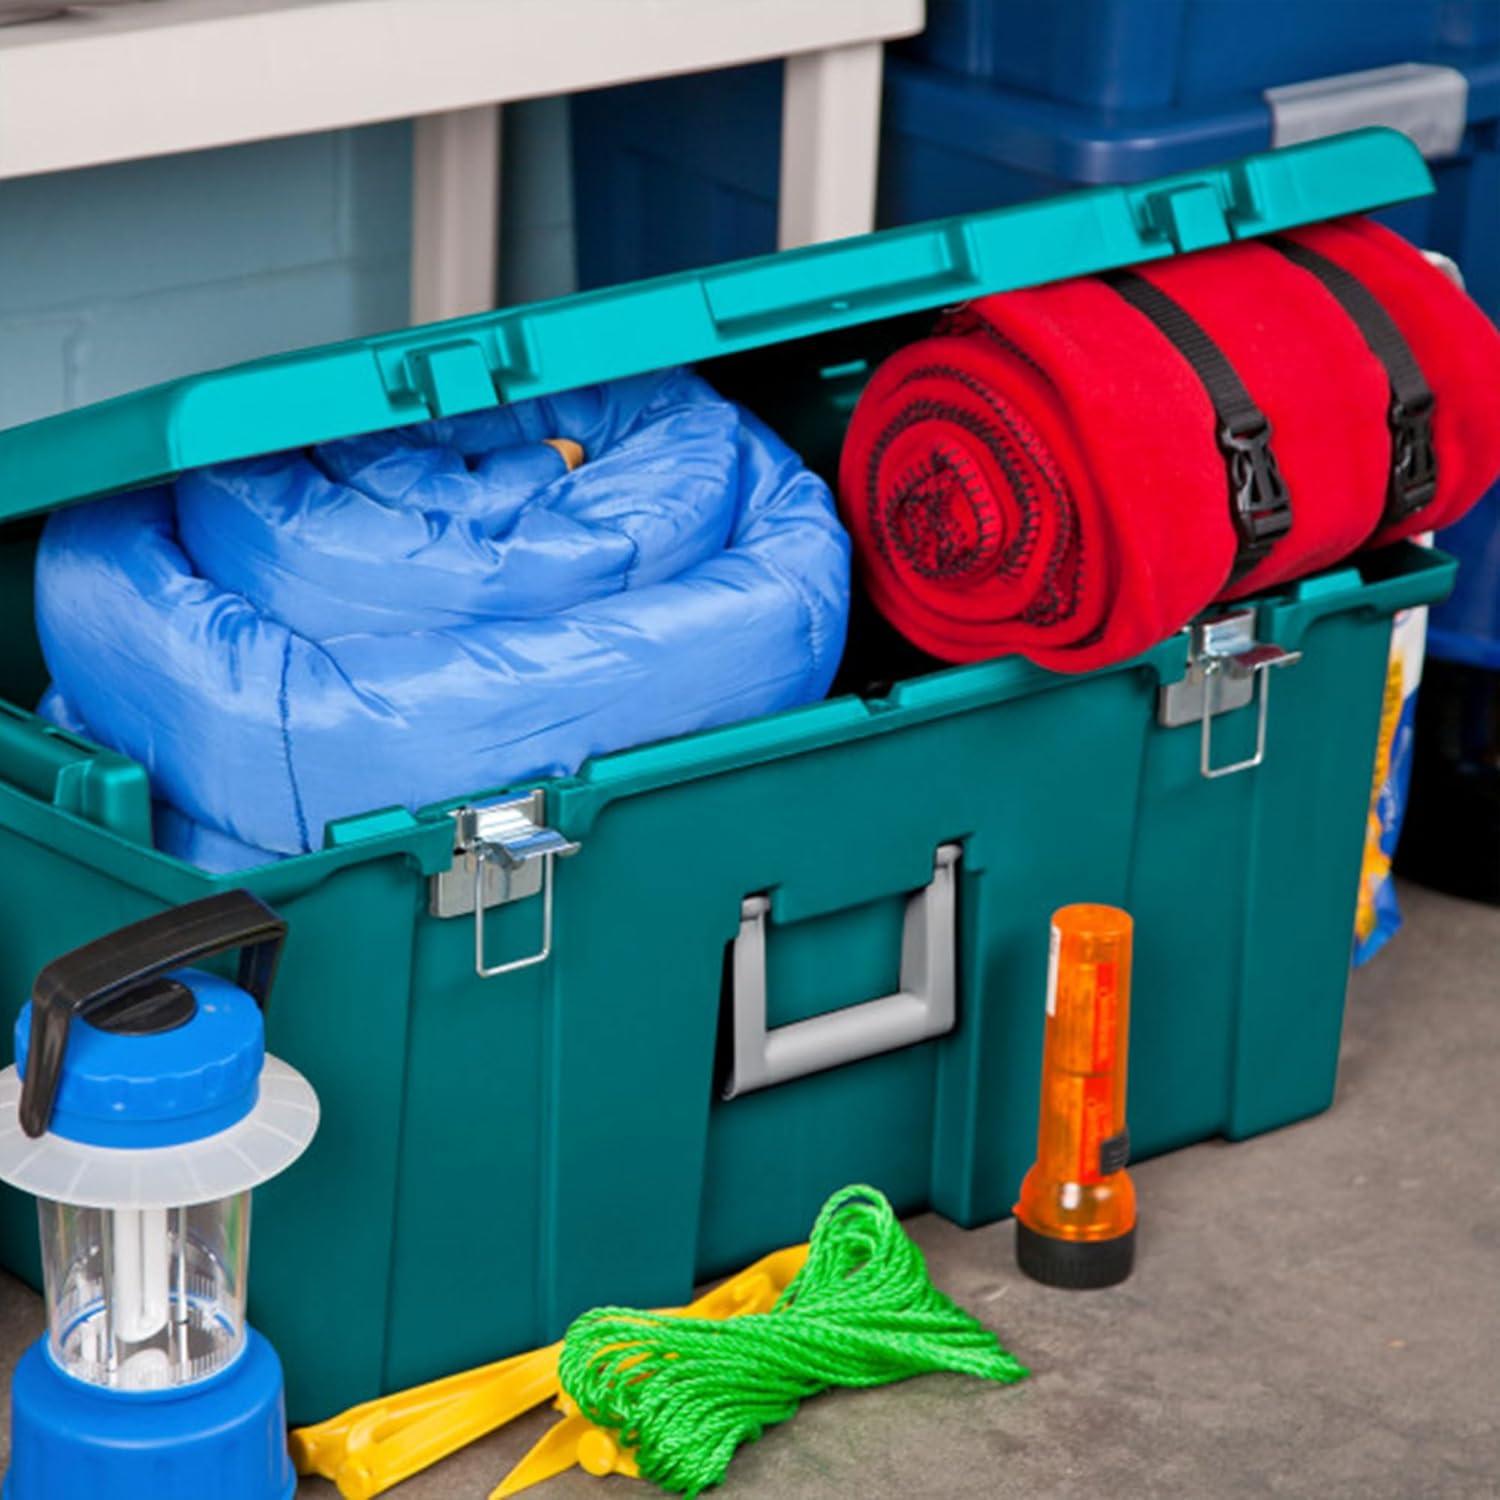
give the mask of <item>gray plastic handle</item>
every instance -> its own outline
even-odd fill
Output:
[[[1452,66],[1408,62],[1265,89],[1263,95],[1272,115],[1272,146],[1278,148],[1373,126],[1392,128],[1407,135],[1429,160],[1451,157],[1461,149],[1469,114],[1469,84],[1466,75]]]
[[[767,1026],[766,927],[771,903],[765,895],[751,895],[742,902],[741,921],[732,959],[732,1055],[722,1097],[729,1099],[825,1069],[905,1047],[952,1031],[956,1020],[956,928],[958,844],[944,844],[935,851],[932,882],[909,897],[904,920],[899,992],[772,1029]]]

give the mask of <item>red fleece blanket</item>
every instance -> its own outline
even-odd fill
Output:
[[[1132,269],[1171,297],[1211,337],[1271,426],[1271,445],[1292,504],[1291,526],[1261,561],[1234,576],[1239,545],[1215,410],[1195,368],[1153,321],[1094,277],[988,297],[945,316],[935,333],[890,357],[874,374],[852,418],[841,461],[840,500],[875,605],[916,645],[948,661],[971,661],[1016,651],[1048,668],[1078,672],[1126,659],[1177,629],[1212,602],[1260,591],[1337,562],[1361,547],[1453,523],[1500,475],[1500,334],[1473,302],[1405,241],[1367,220],[1355,219],[1306,228],[1289,235],[1357,275],[1398,326],[1431,389],[1438,478],[1433,500],[1398,523],[1384,523],[1391,463],[1391,381],[1357,325],[1319,278],[1267,245],[1249,241]]]

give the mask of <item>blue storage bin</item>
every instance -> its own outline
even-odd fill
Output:
[[[1271,104],[1261,95],[1246,93],[1208,105],[1108,115],[997,88],[894,59],[887,69],[882,147],[879,215],[882,223],[895,224],[1054,195],[1080,186],[1124,183],[1200,167],[1267,147],[1277,130]],[[1500,54],[1500,50],[1455,64],[1440,64],[1465,83],[1467,115],[1454,145],[1430,161],[1438,191],[1433,198],[1380,214],[1383,221],[1420,245],[1450,254],[1463,268],[1471,291],[1493,315],[1500,311],[1500,259],[1493,251],[1500,228]]]
[[[1168,0],[929,0],[927,30],[901,45],[904,55],[940,68],[1063,102],[1103,109],[1129,110],[1212,101],[1234,93],[1427,57],[1437,49],[1476,50],[1500,45],[1500,5],[1491,0]]]
[[[773,62],[577,94],[571,101],[577,268],[581,288],[611,285],[776,250],[782,64]]]
[[[1428,654],[1453,663],[1500,672],[1500,488],[1496,488],[1458,524],[1440,534],[1441,547],[1461,560],[1454,592],[1449,601],[1432,609],[1427,642]]]
[[[767,63],[710,74],[661,80],[576,96],[572,109],[579,275],[583,287],[602,286],[775,249],[782,65]],[[878,217],[882,227],[1033,200],[1085,186],[1136,182],[1241,157],[1273,144],[1272,104],[1255,91],[1224,96],[1211,103],[1124,113],[1079,108],[892,58],[887,65]],[[1475,296],[1493,312],[1500,312],[1500,258],[1492,254],[1500,223],[1500,44],[1489,52],[1423,59],[1431,75],[1441,68],[1454,89],[1434,110],[1462,104],[1467,118],[1430,162],[1439,188],[1435,197],[1381,215],[1395,229],[1460,261]],[[1402,7],[1367,6],[1373,14]]]
[[[1416,244],[1448,254],[1463,268],[1469,290],[1494,318],[1500,315],[1500,2],[1345,4],[1340,0],[1273,0],[1250,8],[1220,0],[1157,0],[1149,28],[1124,24],[1140,14],[1140,0],[1059,0],[1050,5],[975,2],[967,14],[1003,15],[1006,68],[1025,70],[1035,91],[1047,67],[1116,104],[1145,96],[1102,82],[1106,61],[1140,80],[1142,51],[1168,59],[1179,91],[1201,93],[1216,75],[1228,92],[1145,109],[1091,108],[892,57],[886,70],[878,220],[882,226],[911,223],[1047,197],[1083,186],[1140,182],[1250,155],[1298,130],[1376,123],[1383,113],[1406,124],[1429,150],[1437,194],[1378,216]],[[778,62],[707,75],[657,81],[575,97],[573,118],[578,264],[582,286],[608,285],[775,249],[782,73]],[[1431,648],[1435,654],[1500,667],[1500,612],[1488,579],[1500,577],[1500,500],[1493,496],[1441,542],[1465,561],[1453,603],[1435,612]],[[1338,81],[1311,90],[1312,99],[1269,101],[1258,89],[1304,78],[1317,59]],[[938,4],[926,42],[956,66],[967,55],[944,16],[963,7]],[[1408,65],[1362,80],[1347,77],[1348,62],[1388,61],[1406,50]],[[1057,61],[1067,17],[1089,34],[1072,34],[1071,72]],[[1219,74],[1209,72],[1209,34],[1220,39]],[[1285,41],[1284,67],[1274,71],[1269,46]]]

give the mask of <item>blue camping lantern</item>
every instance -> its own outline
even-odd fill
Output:
[[[21,1358],[12,1387],[12,1451],[3,1500],[65,1500],[103,1495],[152,1496],[156,1500],[288,1500],[296,1485],[286,1446],[281,1366],[274,1352],[245,1322],[251,1190],[295,1161],[317,1130],[318,1104],[312,1089],[296,1070],[265,1053],[262,1015],[285,937],[286,925],[250,893],[239,890],[171,910],[68,953],[42,970],[16,1024],[16,1065],[0,1074],[0,1179],[37,1196],[48,1332]],[[184,965],[235,949],[240,951],[238,983]]]

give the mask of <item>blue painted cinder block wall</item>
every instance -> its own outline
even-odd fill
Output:
[[[181,374],[286,349],[395,327],[406,321],[410,245],[410,128],[395,124],[0,182],[0,428]]]
[[[170,378],[271,353],[404,326],[409,316],[411,128],[400,123],[0,182],[0,428]],[[503,127],[501,292],[511,302],[561,294],[574,284],[567,100],[554,98],[508,107]]]

